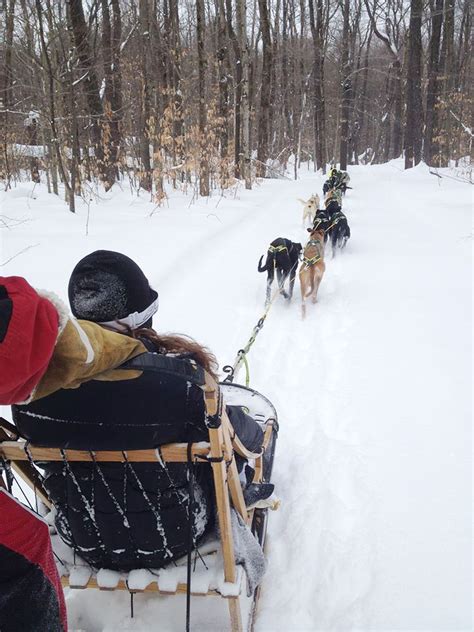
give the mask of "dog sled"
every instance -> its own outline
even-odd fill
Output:
[[[187,531],[189,544],[187,554],[158,569],[150,567],[132,568],[124,572],[115,572],[89,563],[82,558],[77,548],[66,546],[56,535],[58,568],[63,586],[73,589],[119,590],[129,593],[131,614],[139,607],[133,597],[146,593],[161,595],[186,595],[186,629],[191,629],[191,597],[219,597],[227,602],[230,623],[227,629],[237,632],[252,629],[260,590],[256,585],[249,592],[247,578],[236,550],[236,523],[250,531],[263,550],[265,543],[268,508],[247,508],[235,459],[240,457],[253,464],[253,483],[269,482],[271,478],[278,428],[277,413],[271,402],[257,391],[232,383],[218,384],[203,370],[191,361],[152,354],[146,354],[127,363],[127,367],[153,373],[165,390],[157,396],[163,428],[168,426],[176,412],[186,417],[187,411],[178,400],[193,387],[202,399],[202,418],[192,442],[183,442],[178,423],[177,435],[180,441],[159,443],[155,434],[148,447],[143,446],[146,436],[137,439],[144,428],[136,428],[134,433],[118,431],[114,434],[100,420],[89,432],[88,446],[85,450],[83,434],[78,432],[78,424],[71,424],[68,433],[42,439],[40,434],[55,426],[55,417],[33,412],[29,407],[14,407],[15,426],[4,420],[0,421],[0,463],[3,467],[4,485],[11,490],[17,476],[33,490],[36,499],[54,511],[50,490],[45,482],[44,471],[58,466],[65,476],[72,476],[71,486],[83,485],[83,478],[77,474],[79,467],[89,467],[98,480],[106,468],[112,466],[122,467],[130,473],[144,464],[155,464],[162,468],[184,468],[189,482],[187,518],[178,528]],[[192,485],[196,468],[205,468],[211,475],[219,539],[210,537],[198,543],[193,537],[192,515],[194,511]],[[242,407],[260,425],[264,437],[262,451],[255,453],[248,450],[236,434],[223,403]],[[126,508],[114,496],[111,489],[111,502],[124,525],[129,519]],[[84,514],[94,513],[93,498],[84,497]],[[68,393],[73,401],[90,382]],[[97,382],[90,387],[107,392],[107,382]],[[158,526],[160,522],[160,502],[152,510]]]

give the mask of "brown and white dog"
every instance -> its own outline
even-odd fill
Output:
[[[306,201],[299,199],[299,201],[304,205],[303,214],[303,227],[308,223],[313,223],[316,213],[319,207],[320,201],[318,194],[314,194]]]
[[[309,236],[309,240],[305,246],[303,253],[303,259],[299,271],[302,301],[302,317],[304,318],[306,314],[306,310],[305,299],[311,297],[313,303],[316,303],[319,286],[325,271],[324,254],[324,230],[320,229],[314,230],[308,227]]]

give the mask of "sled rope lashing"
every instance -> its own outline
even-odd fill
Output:
[[[180,579],[172,590],[166,583],[160,588],[160,576],[154,574],[146,586],[138,588],[126,578],[120,578],[115,586],[106,588],[100,585],[94,569],[89,565],[83,566],[85,573],[90,572],[79,584],[70,583],[68,573],[61,578],[63,585],[72,588],[95,588],[111,590],[117,589],[127,591],[130,595],[131,615],[134,609],[133,594],[141,592],[160,594],[186,594],[188,607],[186,617],[187,630],[191,624],[190,596],[218,596],[227,600],[230,618],[229,629],[233,632],[242,632],[243,628],[240,601],[244,583],[244,574],[236,563],[231,522],[231,506],[250,527],[253,513],[246,508],[234,454],[256,461],[256,473],[261,474],[264,450],[255,454],[245,448],[235,433],[224,406],[218,385],[209,374],[204,374],[204,379],[200,386],[203,394],[208,440],[195,443],[178,443],[162,445],[157,449],[123,450],[80,450],[65,448],[50,448],[34,445],[3,427],[0,419],[0,463],[4,462],[20,475],[50,507],[52,505],[42,484],[42,479],[36,464],[56,462],[72,472],[72,484],[82,486],[82,482],[74,471],[75,464],[88,463],[93,466],[96,477],[107,485],[102,467],[105,463],[122,463],[128,474],[140,488],[140,480],[135,469],[136,463],[157,463],[164,467],[168,463],[189,464],[189,482],[192,486],[195,463],[201,462],[212,468],[217,518],[220,536],[219,546],[223,562],[223,581],[228,585],[235,584],[235,592],[223,597],[215,585],[210,585],[204,590],[192,591],[192,556],[195,548],[195,535],[192,528],[188,532],[190,554],[186,566],[186,580]],[[93,500],[84,498],[84,517],[91,528],[95,520]],[[183,527],[189,526],[193,500],[191,495],[183,501],[186,505],[187,515],[183,520]],[[126,513],[119,497],[112,497],[116,510],[123,519]],[[271,423],[265,433],[264,447],[271,441],[273,426]],[[65,573],[76,566],[75,562],[62,565]],[[129,536],[133,538],[131,530]]]
[[[233,365],[225,365],[222,370],[228,376],[224,379],[224,383],[232,383],[243,363],[246,371],[245,384],[248,388],[250,382],[249,363],[248,364],[247,354],[254,343],[258,334],[264,326],[265,320],[275,299],[280,293],[280,287],[274,293],[264,312],[253,329],[250,337],[244,348],[238,351]]]

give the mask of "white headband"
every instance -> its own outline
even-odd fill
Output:
[[[127,329],[135,330],[141,327],[145,323],[157,312],[159,304],[158,296],[146,309],[141,312],[135,312],[123,318],[110,321],[100,322],[99,324],[119,332],[129,331]]]

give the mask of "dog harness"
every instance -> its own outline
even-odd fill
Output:
[[[321,216],[318,217],[317,214],[313,222],[313,229],[317,229],[323,223],[329,221],[327,215]]]
[[[303,263],[306,269],[314,265],[321,260],[322,256],[322,243],[318,240],[309,240],[305,246],[315,246],[318,252],[315,256],[308,258],[310,257],[303,256]]]
[[[278,246],[274,246],[270,245],[268,249],[269,252],[273,254],[273,253],[277,253],[282,252],[286,250],[288,250],[287,246],[282,245]]]
[[[327,231],[328,231],[337,224],[340,220],[345,219],[346,219],[345,215],[341,212],[336,212],[333,217],[333,220],[331,224],[328,228]]]

